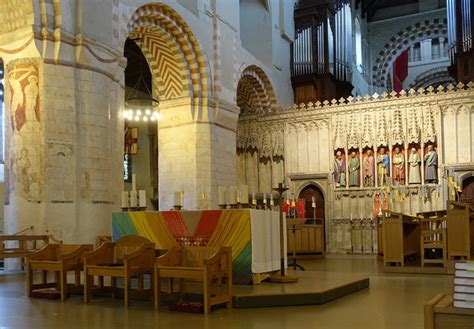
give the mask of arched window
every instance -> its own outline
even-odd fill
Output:
[[[363,61],[362,60],[362,42],[361,27],[360,22],[358,18],[356,18],[355,21],[355,60],[357,69],[361,72],[363,71],[362,66]]]

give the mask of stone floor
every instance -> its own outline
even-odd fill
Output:
[[[452,277],[445,275],[406,275],[384,274],[379,263],[373,258],[362,256],[329,256],[325,259],[301,262],[311,271],[325,271],[335,273],[370,273],[370,288],[320,306],[281,307],[273,308],[218,310],[208,315],[181,313],[163,310],[159,312],[154,311],[150,303],[139,301],[133,301],[128,309],[124,308],[121,300],[113,300],[109,298],[95,298],[91,304],[83,305],[81,296],[73,296],[65,302],[37,299],[30,299],[25,296],[23,273],[0,273],[0,329],[13,328],[49,328],[165,328],[169,329],[200,328],[229,328],[236,329],[269,328],[273,329],[286,328],[312,328],[337,329],[341,328],[362,329],[423,329],[423,304],[435,294],[441,292],[449,292],[452,288]]]

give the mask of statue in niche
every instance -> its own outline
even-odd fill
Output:
[[[374,157],[371,149],[368,149],[363,161],[363,170],[364,186],[369,187],[373,187],[374,185]]]
[[[438,180],[437,177],[437,171],[438,159],[436,151],[434,149],[433,145],[428,145],[428,152],[425,156],[424,161],[425,159],[425,181],[428,183],[434,183],[436,184]]]
[[[394,182],[398,182],[400,184],[404,184],[405,182],[405,161],[404,156],[401,152],[400,147],[396,146],[394,152],[395,150],[395,153],[393,157],[393,178]]]
[[[345,163],[344,156],[342,152],[343,151],[338,150],[336,153],[336,156],[334,164],[334,169],[333,173],[336,186],[337,187],[345,187],[346,183],[345,182]]]
[[[360,162],[356,152],[352,150],[351,154],[351,158],[350,158],[348,163],[349,175],[349,187],[359,187],[360,185],[360,173],[359,175]]]
[[[414,147],[411,149],[411,153],[408,162],[410,167],[409,168],[409,181],[408,179],[409,184],[420,184],[421,182],[420,167],[420,163],[421,161],[417,151]]]
[[[390,175],[390,161],[389,157],[386,152],[386,148],[382,146],[380,149],[380,152],[377,158],[378,176],[379,186],[382,186],[387,184],[387,180]]]

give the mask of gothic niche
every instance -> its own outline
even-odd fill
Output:
[[[345,153],[344,149],[337,149],[334,154],[334,165],[333,174],[336,188],[342,188],[346,187],[346,162]]]
[[[363,182],[363,186],[366,187],[374,187],[375,185],[375,168],[374,164],[375,164],[373,148],[369,147],[365,148],[364,147],[363,153],[362,176]]]
[[[390,173],[390,162],[389,153],[387,147],[383,145],[379,147],[377,154],[377,164],[378,186],[382,186],[389,185]]]
[[[421,164],[420,145],[417,143],[410,143],[408,149],[409,149],[409,153],[407,157],[408,175],[408,184],[421,184]]]
[[[425,144],[424,153],[424,173],[425,183],[430,184],[438,184],[438,161],[437,148],[435,143],[430,142],[430,143]]]
[[[351,148],[349,151],[348,167],[349,177],[348,181],[349,185],[349,187],[360,187],[360,155],[359,151],[355,148]]]
[[[405,151],[402,145],[398,144],[395,144],[392,150],[392,160],[393,164],[392,169],[392,181],[394,185],[404,185],[405,183]]]

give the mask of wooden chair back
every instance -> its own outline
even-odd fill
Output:
[[[135,235],[129,235],[121,238],[114,242],[114,262],[123,262],[126,255],[131,254],[136,251],[144,244],[151,244],[153,247],[153,254],[152,258],[154,258],[154,243],[151,241],[143,237]],[[150,265],[151,267],[153,264],[153,260]],[[147,259],[146,256],[143,260]]]
[[[205,260],[210,258],[219,251],[219,247],[198,247],[186,246],[181,250],[183,250],[182,261],[182,266],[195,267],[202,267]]]

